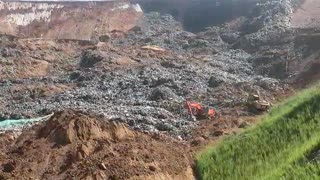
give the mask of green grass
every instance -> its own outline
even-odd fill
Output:
[[[274,177],[279,179],[298,180],[302,180],[300,179],[307,180],[319,180],[320,178],[320,165],[319,161],[314,162],[310,162],[308,159],[303,159],[288,166],[284,172],[284,173],[278,176],[276,176]]]
[[[319,180],[320,178],[320,142],[318,145],[314,147],[311,151],[307,153],[301,158],[287,166],[285,170],[281,173],[283,174],[277,174],[279,175],[274,178],[281,179],[298,180],[302,179],[313,180]]]
[[[320,143],[320,92],[319,86],[304,91],[293,97],[271,110],[269,114],[265,116],[263,122],[249,129],[239,135],[230,137],[225,139],[213,148],[209,148],[200,153],[197,159],[197,169],[199,178],[206,180],[216,179],[223,180],[235,180],[248,179],[252,180],[263,179],[290,179],[291,175],[290,170],[298,167],[296,162],[304,156]],[[312,166],[311,171],[319,171],[316,166]]]

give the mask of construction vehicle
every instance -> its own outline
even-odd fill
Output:
[[[270,109],[271,105],[269,102],[262,100],[261,100],[259,95],[255,94],[251,94],[248,99],[248,103],[249,107],[255,109],[253,110],[262,111],[268,111]]]
[[[201,104],[196,102],[192,102],[186,99],[185,106],[188,110],[189,115],[191,120],[196,121],[198,119],[215,119],[213,118],[217,117],[217,111],[213,108],[206,107],[201,105]]]

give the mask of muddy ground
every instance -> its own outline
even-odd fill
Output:
[[[257,94],[264,100],[275,103],[293,93],[295,89],[307,86],[319,79],[319,31],[318,27],[296,27],[292,25],[292,16],[299,16],[296,10],[300,1],[284,0],[257,4],[248,15],[235,18],[221,25],[210,27],[199,33],[185,31],[182,24],[174,19],[171,15],[155,13],[146,13],[138,25],[127,32],[113,31],[92,41],[31,39],[26,39],[5,35],[1,35],[0,68],[0,120],[25,118],[41,116],[57,112],[49,121],[25,130],[21,136],[9,133],[2,136],[0,143],[4,149],[0,155],[3,179],[36,178],[45,179],[51,177],[59,179],[69,179],[75,177],[98,179],[133,179],[176,178],[193,179],[190,175],[193,157],[200,148],[226,135],[232,135],[256,122],[262,113],[248,107],[248,97],[252,94]],[[206,119],[191,120],[184,105],[187,98],[213,108],[219,112],[219,117],[212,120]],[[34,152],[39,152],[39,159],[33,156]],[[118,139],[118,130],[123,138]]]

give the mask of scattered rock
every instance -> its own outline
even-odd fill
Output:
[[[81,67],[85,68],[89,68],[94,67],[95,64],[103,60],[104,58],[101,54],[95,51],[88,50],[90,51],[86,51],[83,55],[81,59],[80,66]]]
[[[215,131],[211,134],[214,136],[222,136],[225,132],[222,130],[218,130],[216,131]]]
[[[242,121],[238,127],[241,128],[246,128],[250,126],[250,123],[249,123],[245,121],[243,121],[243,123]]]
[[[218,87],[222,82],[223,84],[223,81],[217,77],[212,76],[212,78],[211,76],[208,82],[208,86],[212,88]]]
[[[170,88],[164,87],[158,87],[160,88],[156,88],[152,91],[150,96],[149,99],[153,101],[170,100],[177,99],[177,95],[175,94],[174,93]]]
[[[107,170],[107,168],[105,164],[103,163],[101,163],[98,165],[101,170]]]
[[[203,137],[198,137],[194,139],[191,143],[191,145],[196,146],[197,146],[203,143],[205,140]]]
[[[142,46],[141,49],[145,50],[149,50],[159,52],[165,52],[166,50],[160,47],[156,46],[146,45],[148,46]]]
[[[154,172],[158,169],[153,165],[150,165],[149,168],[150,171]]]
[[[9,173],[15,170],[16,164],[16,163],[12,161],[7,163],[6,163],[2,165],[3,169],[3,172]]]
[[[99,36],[99,41],[102,42],[108,42],[110,38],[110,36],[108,35],[103,35]]]

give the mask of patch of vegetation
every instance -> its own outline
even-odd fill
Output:
[[[281,176],[279,176],[279,179],[291,179],[289,180],[298,179],[296,180],[301,179],[315,180],[319,180],[320,178],[320,163],[318,162],[311,162],[305,161],[302,163],[296,163],[287,168],[287,171]]]
[[[320,143],[309,153],[307,153],[307,155],[288,166],[283,173],[278,175],[277,179],[305,179],[312,180],[312,179],[316,180],[320,179]]]
[[[299,168],[296,162],[304,157],[312,149],[320,143],[320,91],[319,86],[316,87],[306,90],[293,97],[271,110],[269,114],[265,116],[263,122],[247,130],[239,135],[230,137],[225,139],[216,147],[207,149],[200,154],[197,160],[197,168],[200,179],[208,180],[209,179],[239,180],[244,179],[289,179],[297,174],[291,174],[290,168]],[[309,172],[313,176],[313,172],[318,172],[320,171],[317,165],[311,167]],[[303,165],[301,168],[310,168]],[[307,178],[303,176],[302,180]]]

